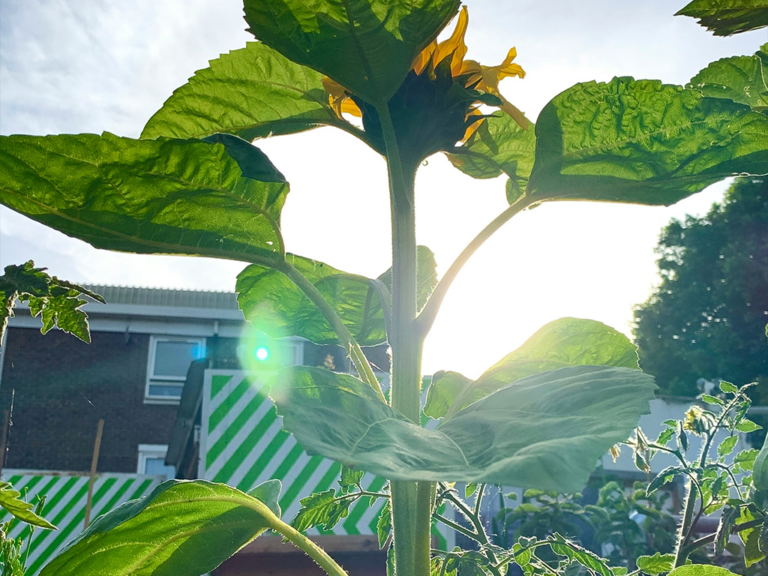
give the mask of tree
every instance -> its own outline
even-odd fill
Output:
[[[768,347],[766,343],[766,325],[768,321],[768,178],[746,178],[734,183],[722,204],[715,204],[706,216],[701,218],[687,217],[684,223],[674,219],[664,230],[657,248],[659,270],[663,281],[649,299],[635,309],[635,336],[642,368],[655,376],[664,393],[691,397],[697,394],[697,380],[719,378],[739,384],[755,381],[762,382],[752,392],[756,400],[768,401]]]

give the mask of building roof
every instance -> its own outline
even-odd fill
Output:
[[[108,304],[117,304],[193,308],[204,308],[224,310],[239,310],[235,292],[225,292],[167,289],[101,285],[85,285],[88,289],[102,296]]]

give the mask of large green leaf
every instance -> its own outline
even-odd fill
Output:
[[[676,14],[696,18],[702,26],[704,26],[718,36],[728,36],[768,26],[768,0],[693,0]]]
[[[308,66],[328,76],[364,99],[375,104],[386,103],[400,86],[419,52],[433,40],[458,10],[460,0],[302,0],[244,0],[245,18],[256,37],[295,62]]]
[[[281,175],[259,150],[235,136],[223,135],[214,137],[212,142],[173,139],[135,140],[105,133],[101,136],[89,134],[52,136],[0,136],[0,203],[46,225],[100,248],[141,253],[170,253],[200,255],[246,261],[279,257],[283,253],[278,221],[288,188]]]
[[[754,56],[738,56],[722,59],[710,64],[696,75],[690,82],[691,87],[702,91],[704,95],[710,97],[728,99],[738,103],[747,105],[758,111],[768,111],[768,44],[764,44]]]
[[[480,399],[513,382],[529,376],[570,366],[588,365],[599,366],[612,366],[639,369],[636,348],[625,335],[598,321],[569,318],[563,318],[547,324],[540,329],[521,346],[489,369],[477,380],[473,381],[455,372],[435,373],[427,397],[424,413],[432,418],[445,417],[451,406],[460,398],[454,412]]]
[[[247,140],[274,134],[294,133],[322,125],[349,126],[338,117],[329,105],[328,95],[322,85],[322,74],[311,69],[292,62],[274,50],[260,43],[249,43],[246,48],[233,51],[211,61],[209,67],[198,71],[187,83],[176,90],[159,111],[155,113],[144,128],[142,138],[172,137],[179,138],[201,137],[222,132],[235,134]]]
[[[613,367],[580,366],[560,369],[520,380],[471,405],[434,430],[421,428],[381,401],[368,385],[352,377],[320,369],[302,367],[284,371],[280,380],[272,390],[285,427],[311,453],[334,459],[354,468],[366,470],[389,479],[439,481],[477,481],[571,492],[582,489],[598,459],[616,443],[627,439],[642,414],[648,413],[655,386],[653,378],[637,370]]]
[[[300,336],[318,344],[339,343],[338,336],[320,311],[298,287],[283,273],[271,267],[253,264],[247,267],[238,276],[236,287],[239,305],[245,316],[256,329],[272,337]],[[361,346],[372,346],[387,341],[384,303],[388,309],[389,292],[391,288],[391,272],[387,271],[376,280],[343,272],[321,262],[289,254],[285,258],[312,283],[335,310],[354,338]],[[433,291],[437,281],[434,254],[426,247],[418,246],[418,302],[422,305]]]
[[[275,502],[265,502],[229,486],[200,480],[196,481],[169,481],[162,484],[145,497],[129,502],[98,518],[79,536],[60,552],[41,572],[41,576],[150,576],[196,576],[211,571],[242,547],[279,521]],[[275,494],[270,485],[266,493]],[[257,487],[253,494],[261,494]]]
[[[455,149],[453,153],[447,154],[450,160],[456,167],[470,176],[479,179],[494,178],[504,173],[508,176],[506,187],[508,201],[512,204],[525,190],[534,162],[536,139],[533,124],[524,131],[509,115],[500,116],[495,116],[485,119],[480,126],[464,145]]]
[[[658,205],[670,205],[726,177],[742,174],[768,174],[768,117],[753,111],[748,107],[727,100],[706,98],[698,90],[689,90],[655,81],[616,78],[608,83],[590,82],[576,85],[557,96],[542,110],[536,125],[536,159],[526,194],[533,200],[593,200]]]

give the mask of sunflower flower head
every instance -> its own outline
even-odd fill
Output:
[[[459,14],[455,28],[449,38],[441,42],[433,41],[416,57],[409,73],[389,105],[401,149],[419,161],[440,150],[450,150],[460,141],[465,142],[487,117],[480,109],[481,105],[495,107],[515,120],[522,128],[527,129],[529,124],[523,113],[504,97],[499,90],[499,81],[509,77],[525,77],[525,71],[513,61],[518,56],[515,48],[510,49],[502,63],[496,66],[486,66],[465,58],[468,50],[465,41],[469,20],[467,8],[463,7]],[[339,117],[346,113],[360,118],[375,147],[383,151],[383,140],[378,115],[373,107],[331,79],[325,77],[323,84],[332,107]]]

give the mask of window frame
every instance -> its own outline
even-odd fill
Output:
[[[177,342],[194,343],[201,347],[202,353],[202,357],[206,357],[207,349],[206,337],[182,336],[150,335],[147,368],[147,374],[144,395],[144,402],[150,404],[179,404],[183,387],[186,380],[186,376],[161,376],[155,375],[155,362],[157,354],[157,344],[161,342]],[[152,385],[161,385],[179,387],[179,396],[154,395],[149,392]]]
[[[146,468],[147,460],[153,458],[166,458],[169,447],[168,445],[151,444],[139,444],[138,447],[137,470],[137,474],[142,475],[147,475]],[[174,466],[174,477],[176,472]]]

